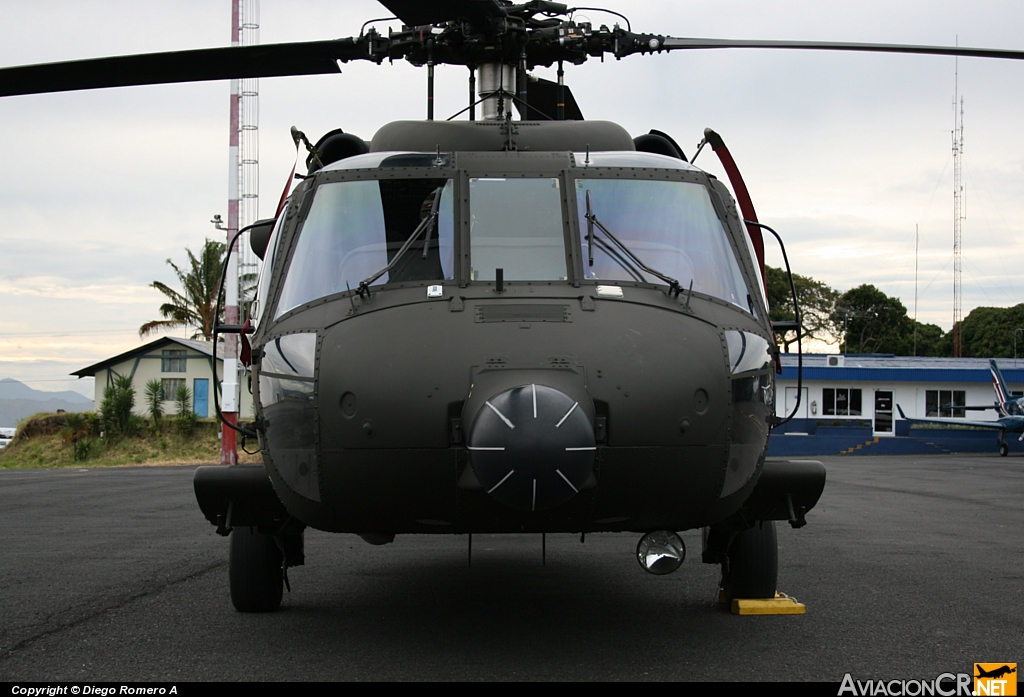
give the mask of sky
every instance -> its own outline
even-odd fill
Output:
[[[915,232],[918,228],[917,318],[948,330],[952,322],[953,167],[951,143],[955,83],[964,101],[966,219],[963,224],[963,309],[1024,303],[1024,277],[1021,268],[1024,203],[1024,61],[908,56],[741,49],[679,52],[567,66],[567,80],[586,118],[616,121],[636,136],[653,128],[670,133],[690,156],[707,126],[721,133],[743,173],[760,219],[782,233],[795,272],[817,278],[842,291],[867,282],[900,299],[913,317],[915,310]],[[209,219],[227,213],[229,82],[215,82],[0,98],[0,374],[46,390],[74,389],[92,397],[92,380],[77,380],[68,373],[139,345],[138,326],[156,317],[162,297],[149,283],[176,281],[166,259],[185,263],[185,247],[198,251],[206,237],[220,236]],[[601,5],[628,15],[634,31],[689,37],[884,42],[1024,49],[1024,4],[1017,0],[861,0],[850,2],[736,0],[644,1],[607,0]],[[221,46],[230,43],[230,0],[74,0],[0,0],[0,65],[7,66],[113,55]],[[402,63],[346,65],[341,75],[260,80],[260,206],[262,218],[271,215],[295,156],[288,130],[293,124],[314,138],[338,126],[367,139],[387,121],[425,117],[425,71]],[[365,20],[389,14],[372,0],[261,0],[261,43],[317,40],[356,35]],[[466,70],[445,66],[437,69],[437,115],[446,117],[466,104]],[[695,163],[726,180],[715,156],[707,148]],[[595,25],[619,21],[613,16],[581,10]],[[769,246],[768,262],[780,266],[781,256]]]

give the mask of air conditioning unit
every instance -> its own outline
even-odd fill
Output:
[[[844,367],[845,356],[841,355],[828,355],[826,358],[826,365],[829,367]]]

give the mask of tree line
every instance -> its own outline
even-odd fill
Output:
[[[838,347],[840,353],[884,353],[905,356],[951,357],[953,353],[953,334],[933,324],[920,323],[908,316],[906,308],[898,298],[888,296],[872,284],[864,284],[842,293],[811,277],[794,274],[793,278],[802,315],[801,324],[804,336]],[[966,357],[1014,357],[1015,341],[1018,355],[1024,355],[1024,303],[1009,308],[977,307],[962,320],[962,355]],[[771,321],[792,321],[794,317],[789,280],[785,270],[768,266],[766,278]],[[791,330],[780,336],[786,351],[795,350],[796,332]]]

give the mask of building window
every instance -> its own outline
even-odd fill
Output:
[[[161,371],[165,373],[172,372],[186,372],[186,350],[163,350],[161,358]]]
[[[826,388],[823,391],[823,416],[860,416],[862,412],[862,389]]]
[[[186,382],[184,378],[163,378],[161,381],[162,385],[163,399],[168,401],[176,399],[178,389],[185,386]]]
[[[942,417],[965,418],[966,410],[962,408],[966,403],[964,390],[926,390],[926,417]]]

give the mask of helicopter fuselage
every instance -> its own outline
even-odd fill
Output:
[[[543,531],[681,530],[710,525],[734,513],[752,492],[764,461],[774,400],[770,332],[759,272],[733,201],[721,182],[683,161],[648,153],[585,147],[539,150],[469,151],[446,147],[452,125],[400,124],[398,130],[423,128],[438,146],[417,151],[376,150],[321,168],[294,192],[271,237],[259,289],[251,382],[264,460],[278,497],[292,516],[315,529],[366,534]],[[368,283],[360,283],[385,265],[388,271]],[[528,140],[528,124],[517,124],[521,141]]]

